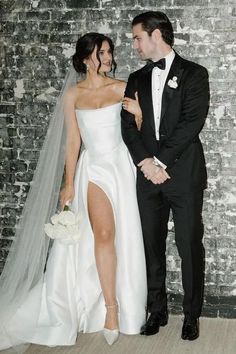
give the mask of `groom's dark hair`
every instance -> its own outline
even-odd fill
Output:
[[[147,11],[149,12],[142,13],[138,15],[134,18],[132,22],[132,26],[139,24],[143,25],[142,26],[143,30],[147,32],[150,37],[152,33],[155,29],[159,29],[162,35],[162,37],[165,42],[166,43],[172,47],[174,43],[174,36],[172,24],[168,18],[165,13],[158,11]]]

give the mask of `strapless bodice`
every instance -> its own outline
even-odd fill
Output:
[[[118,103],[101,108],[95,109],[77,109],[76,114],[81,136],[85,149],[88,150],[89,154],[93,156],[100,156],[105,154],[110,153],[116,149],[122,142],[120,119],[121,103]]]

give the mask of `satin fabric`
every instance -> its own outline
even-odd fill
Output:
[[[146,270],[140,220],[136,198],[135,177],[135,170],[127,149],[122,140],[120,126],[120,116],[121,104],[117,103],[103,108],[92,110],[76,110],[77,119],[84,146],[76,168],[75,181],[75,197],[72,204],[72,210],[80,214],[80,231],[81,237],[78,244],[72,245],[67,245],[55,240],[50,252],[44,279],[32,289],[25,301],[8,323],[8,327],[0,330],[0,350],[21,343],[34,343],[51,346],[62,345],[74,345],[78,331],[87,332],[93,332],[102,330],[105,318],[105,305],[96,267],[94,252],[94,237],[89,220],[87,206],[87,190],[89,181],[94,183],[102,189],[111,202],[115,221],[116,232],[115,239],[117,258],[117,277],[116,282],[117,300],[119,307],[119,318],[120,332],[127,334],[137,334],[145,320],[146,292]]]

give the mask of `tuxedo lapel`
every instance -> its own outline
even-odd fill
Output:
[[[181,78],[184,70],[181,66],[181,57],[176,53],[175,52],[175,57],[169,71],[165,84],[162,96],[162,103],[161,116],[161,120],[162,120],[164,116],[172,98],[177,88],[171,88],[168,84],[169,80],[173,80],[173,77],[176,77],[177,79],[176,81],[179,86]]]
[[[145,113],[145,116],[149,118],[150,120],[150,124],[155,132],[154,112],[153,110],[152,91],[152,72],[151,70],[149,71],[144,71],[144,72],[141,78],[141,94],[144,98],[143,102],[143,106],[142,108]]]

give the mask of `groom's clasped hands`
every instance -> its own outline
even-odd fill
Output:
[[[154,163],[154,159],[152,158],[145,158],[145,159],[141,161],[138,165],[143,173],[146,179],[151,181],[154,184],[160,184],[164,183],[167,179],[170,179],[170,177],[168,173],[166,172],[164,168],[157,166]]]

